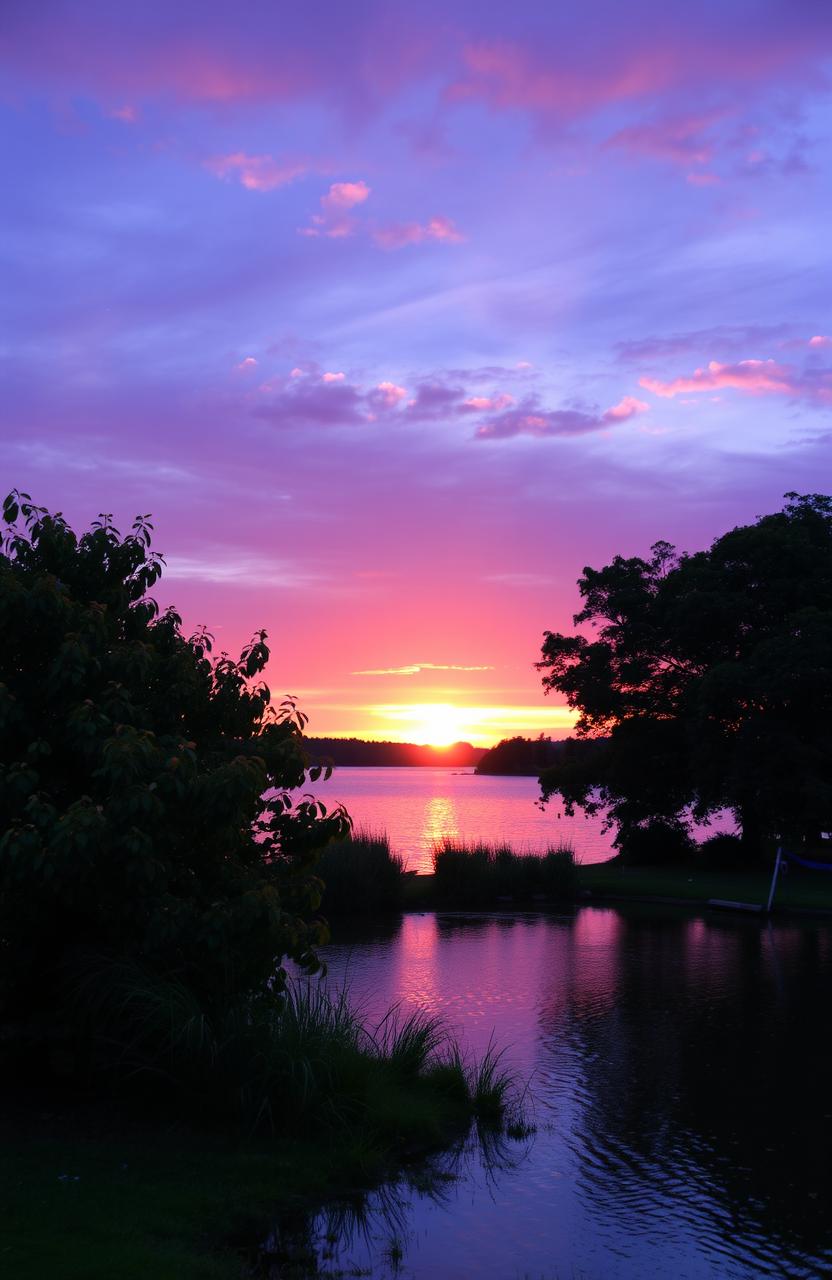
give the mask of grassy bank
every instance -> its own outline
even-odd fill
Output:
[[[660,899],[704,904],[713,899],[766,904],[771,880],[771,869],[744,871],[695,867],[629,867],[612,862],[590,866],[581,866],[578,870],[578,887],[583,898],[587,893],[596,898]],[[774,911],[832,911],[832,875],[791,868],[780,876],[773,905]]]
[[[277,1216],[345,1191],[355,1192],[440,1148],[455,1145],[474,1122],[498,1132],[503,1124],[514,1085],[493,1052],[475,1064],[466,1061],[440,1022],[420,1012],[393,1011],[371,1030],[361,1024],[342,995],[331,997],[314,982],[291,988],[283,1001],[257,1002],[206,1012],[185,989],[137,973],[134,967],[110,965],[105,975],[95,974],[83,1011],[106,1028],[107,1069],[96,1068],[96,1049],[87,1047],[85,1082],[70,1035],[58,1048],[63,1074],[54,1072],[25,1099],[6,1087],[5,1140],[0,1158],[0,1202],[3,1206],[2,1263],[17,1280],[53,1275],[64,1280],[105,1280],[152,1276],[157,1280],[243,1276],[246,1253],[267,1236]],[[24,1079],[19,1063],[11,1080]]]
[[[762,904],[767,900],[771,877],[771,870],[740,871],[690,867],[627,867],[614,862],[592,865],[576,865],[574,900],[579,903],[622,900],[682,903],[704,906],[712,899]],[[779,879],[773,907],[773,912],[832,912],[832,874],[790,870]],[[433,874],[413,878],[405,887],[403,907],[407,910],[432,910],[442,905],[437,894]],[[459,909],[475,908],[474,902],[461,903]],[[518,899],[510,905],[527,905]],[[533,906],[545,905],[538,901]]]

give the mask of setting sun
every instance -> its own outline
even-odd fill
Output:
[[[462,711],[449,704],[438,703],[413,706],[413,734],[417,741],[440,747],[449,746],[458,741],[464,736],[464,724]]]
[[[558,737],[569,731],[576,716],[568,707],[551,703],[543,707],[523,705],[506,707],[457,704],[447,702],[378,703],[352,709],[357,735],[374,740],[383,739],[443,747],[462,741],[486,748],[503,738],[519,734],[553,733]],[[363,719],[368,712],[371,719],[369,724]]]

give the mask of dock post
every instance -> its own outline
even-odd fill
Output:
[[[777,846],[776,858],[766,907],[766,913],[770,914],[778,877],[781,865],[781,846]]]

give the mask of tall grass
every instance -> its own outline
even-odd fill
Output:
[[[517,854],[509,846],[482,842],[463,842],[447,838],[437,843],[434,852],[434,889],[437,900],[444,904],[464,907],[496,905],[502,901],[567,900],[574,897],[577,889],[577,866],[573,849],[566,844],[551,848],[544,854]]]
[[[347,915],[354,916],[373,915],[401,908],[405,870],[402,858],[392,852],[387,835],[358,829],[350,838],[332,843],[325,848],[315,870],[325,884],[322,909],[330,917]]]
[[[480,1063],[466,1061],[441,1021],[422,1011],[391,1010],[375,1028],[365,1028],[343,991],[330,992],[318,979],[292,982],[280,996],[250,998],[207,1010],[186,986],[150,975],[134,964],[90,958],[75,988],[77,1005],[95,1030],[99,1065],[122,1084],[129,1080],[144,1098],[206,1121],[301,1136],[359,1133],[377,1142],[420,1147],[443,1143],[450,1131],[476,1116],[497,1123],[506,1109],[513,1081],[490,1049]]]

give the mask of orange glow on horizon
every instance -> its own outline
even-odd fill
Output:
[[[352,737],[372,741],[408,742],[441,748],[463,741],[479,747],[489,747],[503,739],[517,736],[536,737],[541,733],[561,738],[571,731],[576,715],[567,707],[551,704],[542,706],[473,706],[460,703],[422,702],[340,706],[333,709],[321,707],[321,716],[313,712],[308,732],[312,736],[348,738]]]

